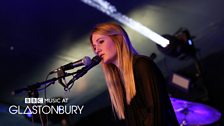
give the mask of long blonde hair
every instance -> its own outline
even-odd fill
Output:
[[[136,91],[134,78],[133,69],[133,58],[134,54],[137,54],[131,43],[127,34],[123,28],[119,25],[115,23],[110,22],[108,23],[104,23],[96,25],[92,31],[90,38],[91,44],[92,42],[92,36],[94,33],[104,35],[111,37],[111,38],[115,44],[117,53],[118,66],[121,68],[119,69],[113,64],[107,64],[101,63],[103,68],[104,73],[112,104],[113,109],[115,110],[119,119],[123,119],[125,118],[124,109],[124,96],[128,105],[129,104],[130,104],[132,98],[136,95]],[[122,86],[124,86],[124,88],[125,92],[123,92]],[[122,80],[124,81],[124,85],[122,85]]]

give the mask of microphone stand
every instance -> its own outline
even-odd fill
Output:
[[[81,77],[85,74],[86,74],[89,69],[92,68],[90,64],[89,66],[84,67],[76,71],[76,75],[74,76],[73,77],[67,84],[68,89],[71,89],[73,87],[69,87],[69,86]]]
[[[69,73],[65,73],[64,71],[60,71],[64,73],[61,76],[52,78],[52,79],[47,80],[42,82],[38,82],[36,83],[20,89],[15,90],[11,92],[12,95],[16,95],[25,91],[28,93],[28,97],[38,98],[39,96],[39,94],[38,89],[39,91],[41,86],[45,85],[45,89],[46,88],[52,84],[54,84],[57,79],[62,86],[63,86],[65,91],[67,91],[68,88],[70,90],[72,87],[71,83],[72,84],[81,77],[89,71],[87,70],[89,70],[96,65],[101,61],[101,58],[97,56],[96,56],[91,60],[95,61],[89,65],[80,69],[75,72]],[[47,116],[42,113],[39,114],[39,115],[41,122],[42,126],[46,126],[48,121]],[[62,79],[63,79],[68,76],[71,76],[72,74],[73,78],[66,84],[65,84],[59,81]],[[34,122],[34,114],[32,117],[32,122]],[[29,104],[29,106],[32,106],[32,104]],[[50,72],[48,75],[51,74]],[[75,77],[74,75],[75,73]]]
[[[74,76],[73,77],[67,84],[68,89],[71,89],[72,87],[71,83],[72,84],[81,77],[85,74],[93,67],[100,63],[100,61],[103,59],[101,57],[97,56],[96,56],[92,58],[92,63],[91,64],[80,69],[76,71],[76,75]],[[70,86],[71,84],[71,87],[68,86]]]
[[[56,83],[54,82],[58,80],[66,77],[69,76],[76,74],[66,85],[62,83],[61,83],[65,90],[66,92],[67,88],[69,89],[72,87],[68,88],[70,84],[71,85],[75,81],[81,77],[89,71],[87,70],[89,70],[93,67],[100,63],[100,62],[102,59],[101,57],[97,56],[96,56],[92,58],[92,62],[91,64],[80,69],[75,72],[70,73],[66,73],[61,76],[57,77],[57,78],[55,77],[51,79],[41,82],[37,82],[36,84],[30,85],[24,88],[18,89],[12,92],[11,94],[14,95],[18,94],[24,91],[29,91],[36,90],[42,86],[43,85],[48,85],[45,87],[51,86],[49,85]]]
[[[66,77],[69,76],[76,74],[79,72],[80,74],[80,70],[79,69],[78,71],[70,73],[66,73],[62,76],[58,77],[55,77],[51,79],[41,82],[38,82],[32,85],[27,85],[29,86],[19,89],[15,90],[11,92],[12,95],[16,95],[21,93],[25,91],[27,92],[29,98],[38,98],[39,96],[39,92],[38,92],[43,85],[47,85],[44,87],[46,88],[52,84],[56,83],[54,82],[56,81]],[[32,114],[32,123],[33,123],[39,120],[39,118],[42,125],[43,126],[47,126],[48,124],[48,117],[47,115],[43,113],[38,113],[40,114]],[[35,104],[32,103],[27,105],[31,108],[32,108],[32,106],[36,104],[40,104],[39,103],[35,103]],[[64,84],[61,83],[65,90],[69,87]],[[33,111],[32,109],[30,110]]]
[[[59,77],[55,77],[51,79],[41,82],[38,82],[34,84],[30,85],[29,85],[26,87],[19,89],[17,89],[11,92],[12,95],[16,95],[23,92],[23,91],[27,91],[27,92],[36,90],[40,88],[40,87],[44,85],[51,86],[49,85],[56,83],[54,82],[58,80],[66,77],[69,76],[76,74],[77,74],[78,71],[75,72],[71,73],[67,73],[64,75]],[[65,85],[62,86],[66,89],[68,87]]]

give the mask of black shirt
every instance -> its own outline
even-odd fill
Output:
[[[129,105],[127,105],[126,100],[124,97],[125,109],[125,121],[127,126],[178,126],[178,123],[168,95],[166,86],[164,78],[160,71],[154,62],[148,57],[144,56],[136,55],[133,60],[133,68],[136,90],[136,94]]]

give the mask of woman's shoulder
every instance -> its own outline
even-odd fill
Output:
[[[134,71],[139,71],[143,72],[142,71],[146,72],[146,71],[151,73],[152,72],[155,74],[156,73],[160,75],[162,75],[160,70],[154,61],[150,57],[142,55],[135,55],[133,59],[134,59],[133,62]]]
[[[150,57],[143,55],[134,55],[133,62],[133,66],[135,70],[149,70],[151,71],[154,70],[152,71],[157,70],[155,71],[159,70],[155,62]]]
[[[133,62],[134,65],[141,64],[152,64],[153,62],[153,61],[150,57],[143,55],[134,55]]]

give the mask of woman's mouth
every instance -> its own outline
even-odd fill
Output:
[[[104,54],[100,54],[100,57],[103,58]]]

